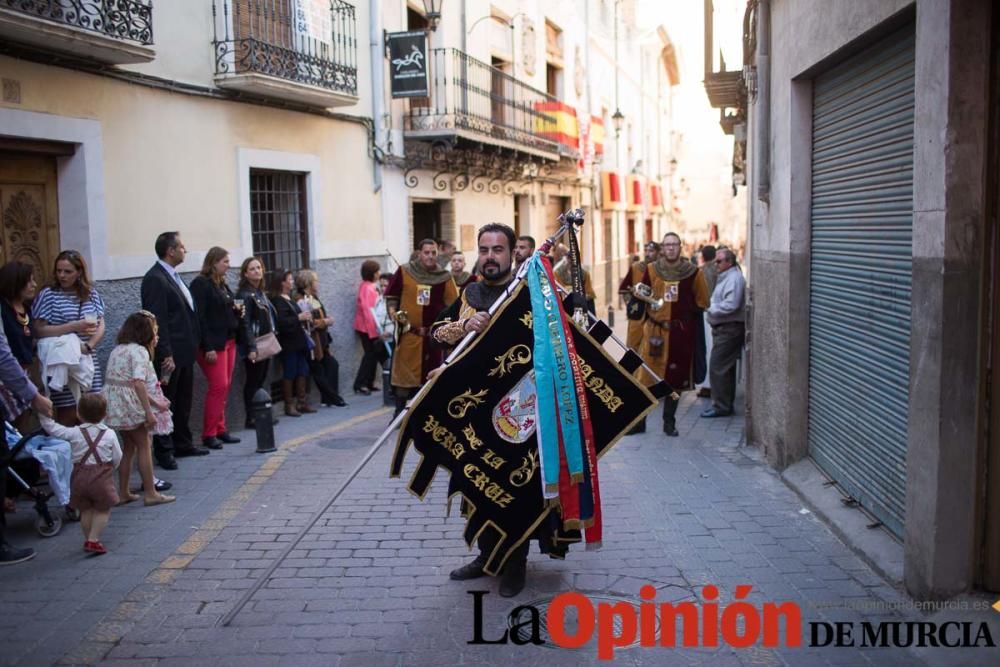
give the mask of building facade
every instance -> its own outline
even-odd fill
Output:
[[[353,372],[360,355],[351,328],[354,294],[361,259],[385,254],[385,236],[370,144],[372,127],[368,7],[335,0],[203,0],[182,2],[80,0],[72,3],[22,2],[0,4],[0,70],[4,92],[0,108],[0,205],[3,216],[3,261],[16,258],[36,264],[40,279],[50,280],[53,259],[60,249],[77,249],[83,254],[109,309],[102,352],[106,354],[123,319],[139,307],[139,282],[154,260],[153,242],[160,231],[179,230],[190,253],[180,271],[197,272],[210,246],[228,248],[234,268],[249,255],[263,256],[268,269],[313,267],[319,272],[328,309],[337,316],[333,344],[347,371]],[[231,400],[235,420],[243,408]]]
[[[747,7],[745,68],[708,74],[708,94],[745,140],[751,270],[747,434],[779,469],[808,457],[856,504],[903,543],[905,587],[918,598],[947,598],[975,587],[1000,590],[1000,499],[997,488],[997,330],[998,97],[1000,25],[994,3],[971,0],[900,0],[875,3],[754,0]]]
[[[584,262],[594,274],[599,304],[604,307],[613,299],[619,274],[644,238],[661,233],[666,213],[662,182],[669,160],[669,87],[677,81],[676,61],[665,28],[641,35],[631,3],[594,0],[529,1],[523,0],[474,1],[442,4],[440,21],[427,37],[428,95],[394,100],[387,84],[378,136],[386,157],[383,200],[391,252],[403,262],[421,237],[453,239],[471,267],[475,259],[475,229],[487,222],[503,222],[540,243],[557,229],[557,215],[572,208],[584,208],[587,220],[580,237]],[[424,2],[381,2],[386,31],[425,31],[429,24]],[[615,134],[612,117],[617,108],[625,115],[620,138]],[[394,66],[387,59],[385,75],[389,81]]]
[[[444,3],[439,20],[428,21],[429,4],[416,0],[190,0],[182,3],[141,0],[24,1],[0,3],[0,205],[3,219],[2,260],[29,260],[46,281],[60,249],[77,249],[85,258],[108,307],[107,331],[100,353],[106,355],[121,321],[139,307],[140,279],[154,261],[153,242],[160,231],[179,230],[190,253],[180,269],[190,279],[211,246],[228,248],[234,268],[249,255],[261,255],[269,269],[314,267],[321,277],[321,294],[334,318],[334,346],[345,387],[361,358],[351,326],[360,261],[375,257],[387,272],[406,259],[422,237],[452,239],[474,264],[477,228],[488,221],[501,221],[541,242],[555,230],[559,213],[578,206],[588,212],[580,246],[603,308],[615,300],[615,285],[644,240],[666,232],[670,152],[670,87],[677,83],[677,62],[665,27],[641,29],[631,0],[505,0]],[[401,30],[427,36],[428,89],[422,97],[394,98],[386,34]],[[239,401],[231,401],[231,420],[241,419]],[[612,123],[617,109],[623,119],[618,133]]]

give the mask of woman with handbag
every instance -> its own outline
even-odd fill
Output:
[[[313,413],[317,411],[308,404],[309,356],[313,342],[306,329],[313,318],[311,312],[303,312],[292,299],[291,294],[294,281],[293,272],[276,268],[270,283],[269,297],[274,308],[276,332],[281,348],[280,356],[283,368],[282,380],[285,415],[298,418],[303,413]]]
[[[277,338],[273,307],[264,290],[264,277],[266,270],[260,258],[252,256],[244,260],[241,266],[236,302],[243,305],[245,314],[242,320],[237,342],[238,355],[243,361],[245,369],[245,382],[242,390],[246,416],[245,427],[250,430],[256,427],[252,407],[253,397],[258,390],[264,387],[268,373],[271,358],[277,356],[282,350]],[[272,423],[278,423],[278,418],[272,416]]]
[[[197,361],[206,377],[208,386],[205,398],[202,436],[204,446],[209,449],[222,449],[223,444],[239,443],[240,439],[231,435],[226,428],[225,411],[236,358],[236,337],[243,310],[236,306],[233,294],[225,280],[230,264],[228,251],[218,246],[209,249],[199,275],[191,282],[190,289],[199,323],[200,333]]]

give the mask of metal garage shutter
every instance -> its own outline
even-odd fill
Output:
[[[912,25],[818,76],[814,82],[810,288],[809,450],[816,463],[897,535],[901,535],[904,521],[911,308],[912,212],[914,93],[914,33]]]

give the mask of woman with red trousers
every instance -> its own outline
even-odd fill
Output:
[[[229,434],[225,421],[225,410],[236,359],[236,337],[242,312],[235,306],[233,294],[224,279],[230,266],[229,253],[221,247],[212,247],[207,253],[200,274],[191,282],[190,289],[199,321],[201,337],[197,357],[197,362],[206,376],[208,387],[204,403],[203,434],[203,445],[210,449],[222,449],[224,443],[237,443],[241,440]]]

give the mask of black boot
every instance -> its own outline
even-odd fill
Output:
[[[409,390],[401,388],[394,388],[395,407],[394,418],[398,416],[405,409],[409,396]]]
[[[517,560],[506,565],[501,576],[499,587],[499,594],[503,597],[507,598],[516,596],[522,591],[525,585],[526,577],[526,561],[522,560]]]
[[[487,559],[481,554],[472,561],[450,572],[450,579],[460,581],[468,580],[478,578],[484,576],[484,572],[483,568]]]
[[[676,421],[675,417],[677,408],[679,401],[668,396],[664,399],[663,416],[663,431],[667,436],[676,437],[680,435],[676,428]]]

